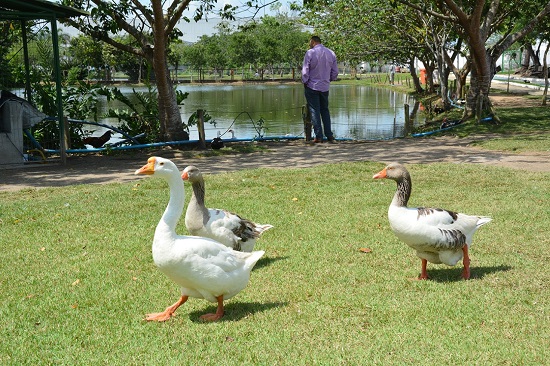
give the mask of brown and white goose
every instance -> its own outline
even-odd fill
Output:
[[[470,278],[470,262],[468,251],[473,239],[473,235],[478,228],[492,220],[488,217],[473,216],[437,208],[427,208],[423,207],[409,208],[407,204],[411,194],[412,186],[410,174],[403,165],[396,163],[391,163],[378,173],[373,176],[374,179],[388,178],[397,182],[397,190],[389,207],[388,216],[391,228],[398,238],[415,250],[417,255],[422,261],[421,273],[419,279],[428,279],[426,268],[428,261],[437,264],[443,263],[453,267],[462,258],[464,267],[462,276],[465,280]]]
[[[222,209],[210,209],[205,206],[205,185],[203,176],[199,169],[194,166],[188,166],[184,170],[181,176],[183,180],[187,180],[192,183],[193,192],[186,212],[185,223],[188,230],[192,235],[207,237],[215,240],[238,251],[249,252],[253,250],[256,240],[261,236],[263,232],[274,226],[267,224],[258,224],[243,218],[238,215]]]

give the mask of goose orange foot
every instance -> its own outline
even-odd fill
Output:
[[[224,313],[223,296],[224,295],[221,295],[216,298],[217,300],[218,306],[216,312],[217,313],[210,313],[202,315],[200,318],[203,321],[215,321],[223,317]]]
[[[464,266],[462,275],[463,279],[468,280],[470,277],[470,260],[468,252],[468,247],[469,246],[465,245],[462,250],[463,250],[463,264]]]
[[[166,308],[163,312],[147,314],[145,320],[148,321],[154,321],[163,322],[169,320],[173,315],[177,308],[187,301],[188,297],[189,296],[182,296],[177,302],[170,306]]]
[[[425,259],[421,259],[422,263],[421,269],[421,273],[419,277],[418,276],[418,280],[426,280],[428,279],[427,270],[427,260]]]

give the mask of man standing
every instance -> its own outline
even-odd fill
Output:
[[[310,49],[306,52],[303,63],[302,74],[302,81],[305,87],[305,96],[310,114],[315,134],[314,144],[323,142],[323,132],[329,142],[334,142],[334,136],[331,127],[331,122],[328,104],[329,90],[330,82],[336,80],[338,75],[337,59],[335,53],[331,50],[325,47],[318,36],[312,36],[309,43]]]

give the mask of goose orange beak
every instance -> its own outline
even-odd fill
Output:
[[[188,172],[186,171],[184,171],[181,176],[181,177],[183,180],[187,180],[189,179]]]
[[[136,170],[134,174],[137,175],[143,174],[144,175],[150,175],[154,174],[155,170],[155,164],[156,160],[154,157],[150,157],[152,158],[149,158],[147,164],[142,167],[141,168]]]
[[[384,169],[373,176],[373,179],[379,179],[386,178],[387,176],[386,168],[384,168]]]

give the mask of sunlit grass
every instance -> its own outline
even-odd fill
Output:
[[[473,145],[486,149],[520,153],[525,152],[550,152],[550,132],[543,134],[517,135],[510,137],[500,137],[474,142]]]
[[[474,165],[438,164],[409,166],[414,182],[412,205],[433,205],[474,214],[487,215],[495,219],[476,234],[472,248],[472,281],[460,281],[461,267],[428,265],[431,281],[410,281],[419,274],[420,260],[390,232],[386,214],[396,183],[370,179],[383,165],[372,163],[350,163],[319,166],[311,169],[262,169],[206,176],[208,206],[230,209],[256,221],[275,225],[256,245],[267,252],[253,272],[249,286],[226,304],[226,316],[216,324],[200,323],[199,316],[216,308],[204,300],[191,299],[166,323],[147,323],[142,320],[146,312],[162,310],[178,298],[178,288],[155,268],[150,254],[154,229],[168,201],[168,188],[162,180],[137,177],[133,184],[87,185],[0,194],[0,283],[2,287],[0,363],[10,365],[35,364],[64,364],[163,365],[172,364],[253,365],[371,364],[386,365],[423,364],[543,364],[550,356],[547,341],[550,331],[549,298],[550,270],[548,266],[550,175]],[[177,232],[186,233],[182,220]],[[359,252],[359,248],[371,248],[372,253]]]

